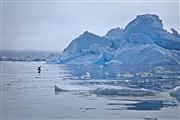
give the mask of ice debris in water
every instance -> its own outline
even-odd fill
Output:
[[[89,91],[90,89],[90,88],[78,85],[55,85],[54,88],[55,92],[69,92],[82,91]]]
[[[157,94],[157,91],[150,90],[144,89],[137,89],[125,87],[118,86],[104,85],[95,85],[86,87],[86,86],[73,85],[69,85],[67,86],[55,86],[55,92],[69,92],[84,91],[94,94],[102,96],[138,96],[136,97],[145,96],[152,96]]]
[[[153,74],[149,72],[143,72],[139,75],[142,77],[149,77],[153,76]]]
[[[180,97],[180,86],[175,87],[173,90],[170,91],[170,95],[174,97]]]
[[[62,89],[55,85],[54,88],[55,88],[55,92],[68,92],[68,90],[66,90]]]
[[[150,116],[147,116],[143,117],[136,117],[138,118],[146,120],[159,120],[156,118],[154,118]]]
[[[107,87],[103,86],[104,87],[100,87],[93,90],[92,92],[97,95],[113,96],[140,96],[138,97],[143,96],[152,96],[156,94],[156,91],[143,89],[136,89],[124,87],[108,86]]]
[[[167,69],[161,66],[158,66],[154,68],[154,71],[157,73],[165,73],[163,72]]]
[[[176,99],[180,104],[180,86],[175,87],[173,90],[171,90],[169,94],[171,95],[169,96],[175,97],[173,98],[177,98]]]
[[[86,74],[81,76],[80,75],[80,79],[84,79],[87,80],[91,79],[91,76],[89,72],[86,72]]]
[[[116,77],[119,77],[130,78],[134,76],[134,74],[128,72],[126,73],[118,73],[117,72]]]
[[[144,120],[159,120],[157,118],[145,117]]]

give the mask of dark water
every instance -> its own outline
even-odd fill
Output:
[[[98,65],[59,65],[47,64],[43,62],[1,62],[1,66],[2,70],[1,75],[1,109],[1,116],[3,120],[26,119],[24,120],[35,119],[51,120],[58,119],[103,119],[142,120],[180,120],[180,109],[179,105],[180,101],[177,97],[170,97],[169,92],[177,86],[180,86],[180,66],[174,65],[162,65],[158,66],[142,65],[122,65],[118,66],[114,65],[112,66],[104,65],[106,66]],[[38,66],[42,66],[42,70],[39,74],[37,70]]]

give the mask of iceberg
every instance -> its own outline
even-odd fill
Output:
[[[94,94],[98,96],[133,96],[137,97],[146,96],[154,96],[159,93],[158,92],[153,90],[144,89],[142,88],[143,89],[138,89],[126,87],[117,86],[107,85],[95,85],[92,87],[88,86],[72,85],[64,85],[59,86],[55,85],[54,89],[57,94],[63,92],[87,92],[91,94]]]
[[[180,102],[180,86],[176,86],[174,89],[169,92],[170,96],[174,97],[174,99],[175,97],[177,101]]]
[[[76,38],[64,49],[63,53],[54,60],[53,61],[54,63],[65,64],[180,64],[180,35],[175,29],[171,28],[172,34],[163,28],[163,24],[161,19],[157,15],[151,14],[145,14],[143,15],[139,15],[127,25],[124,29],[120,28],[114,28],[107,32],[107,34],[103,36],[99,36],[94,34],[87,31],[83,33],[83,34]]]
[[[93,63],[104,62],[104,60],[108,60],[111,59],[111,52],[108,50],[112,43],[106,38],[100,37],[94,34],[90,33],[86,31],[81,35],[75,39],[69,44],[67,48],[64,49],[63,54],[59,56],[56,62],[59,63],[67,63],[74,64],[72,63],[81,64],[89,64]]]
[[[180,97],[180,86],[175,87],[172,91],[171,90],[169,94],[173,97]]]
[[[99,96],[134,96],[138,97],[145,96],[153,96],[157,94],[157,91],[150,90],[144,89],[137,89],[122,87],[111,86],[107,86],[105,87],[100,87],[93,90],[92,93],[93,93]]]

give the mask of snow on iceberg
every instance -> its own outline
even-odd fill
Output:
[[[164,31],[162,22],[157,15],[149,14],[139,15],[127,25],[124,29],[116,28],[110,30],[105,36],[101,37],[86,31],[81,35],[75,39],[69,44],[67,48],[64,49],[63,54],[58,57],[55,61],[55,63],[66,64],[180,64],[180,35],[175,29],[171,29],[173,33],[167,32],[165,29]]]

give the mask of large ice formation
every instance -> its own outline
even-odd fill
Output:
[[[172,34],[164,29],[163,30],[163,25],[161,20],[157,15],[149,14],[139,15],[127,25],[124,29],[118,28],[111,29],[107,34],[101,37],[87,31],[83,33],[83,34],[76,38],[64,49],[63,54],[54,60],[55,63],[70,64],[180,64],[180,35],[175,29],[171,28]]]

